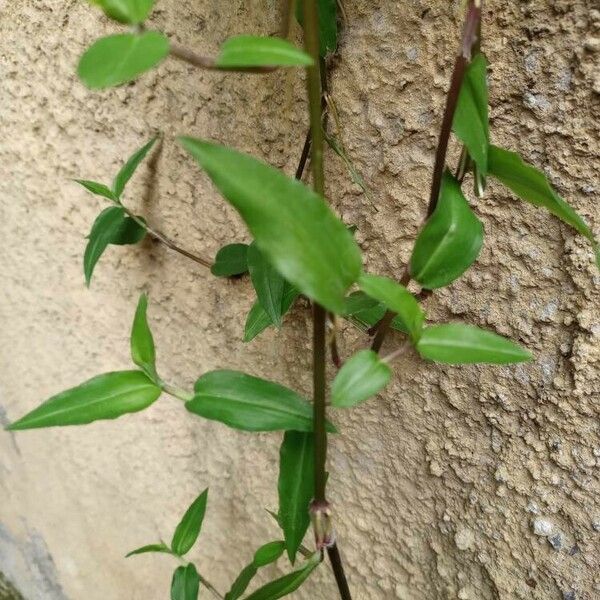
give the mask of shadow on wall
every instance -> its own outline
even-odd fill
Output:
[[[0,523],[0,600],[68,600],[59,584],[55,564],[41,535],[34,531],[29,531],[24,539],[20,540],[13,536],[7,528]]]

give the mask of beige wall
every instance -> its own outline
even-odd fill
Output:
[[[0,3],[0,265],[1,271],[0,418],[12,421],[50,395],[101,372],[129,367],[128,332],[139,292],[146,289],[163,376],[188,387],[205,370],[231,366],[310,392],[310,319],[305,306],[295,308],[280,335],[270,331],[248,346],[239,341],[253,294],[248,281],[220,281],[186,259],[146,240],[141,247],[111,248],[99,264],[90,291],[84,287],[81,264],[86,232],[102,204],[69,181],[76,176],[109,180],[125,157],[158,129],[166,136],[153,173],[144,165],[125,200],[184,246],[211,257],[222,243],[248,238],[240,221],[172,138],[181,133],[216,139],[264,158],[292,174],[306,126],[303,80],[298,72],[257,77],[200,72],[171,60],[133,85],[98,93],[86,90],[74,76],[78,56],[96,37],[117,30],[82,0],[5,0]],[[532,364],[504,368],[431,366],[410,355],[398,361],[396,379],[385,394],[353,411],[335,415],[344,433],[332,440],[330,488],[337,512],[339,536],[356,599],[589,600],[600,597],[599,275],[591,266],[589,246],[550,216],[519,203],[494,184],[475,206],[488,234],[481,258],[462,280],[426,301],[432,320],[465,319],[521,341],[536,354]],[[167,598],[172,563],[167,556],[122,558],[129,549],[170,535],[182,511],[202,488],[211,486],[209,509],[201,541],[192,553],[200,569],[223,590],[258,545],[278,535],[263,507],[275,508],[279,435],[248,435],[194,417],[167,396],[144,413],[85,427],[0,435],[0,568],[29,600],[133,600]],[[459,28],[459,3],[442,0],[344,0],[349,21],[334,70],[332,87],[349,151],[372,191],[372,203],[360,193],[335,155],[327,153],[329,198],[346,223],[355,223],[369,270],[399,275],[424,212],[437,132]],[[490,63],[493,138],[543,167],[560,190],[599,232],[600,13],[592,0],[488,1],[484,44]],[[244,32],[270,33],[277,29],[276,1],[158,0],[152,23],[188,46],[211,53],[227,35]],[[297,598],[335,599],[330,574],[324,567]],[[555,546],[534,533],[534,520],[556,529]],[[346,355],[367,341],[349,329],[342,345]]]

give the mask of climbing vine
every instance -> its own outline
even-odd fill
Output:
[[[156,551],[176,558],[181,564],[173,571],[171,600],[195,600],[202,588],[219,599],[276,600],[300,588],[328,556],[341,599],[350,599],[352,574],[346,575],[335,531],[336,514],[327,499],[327,436],[344,434],[335,427],[335,411],[353,408],[382,391],[392,379],[394,360],[412,346],[423,360],[456,365],[473,363],[508,364],[531,360],[531,353],[511,340],[467,323],[429,323],[423,301],[437,289],[450,285],[477,261],[484,239],[484,228],[462,190],[467,181],[472,182],[475,198],[484,198],[487,178],[494,177],[525,202],[546,209],[591,241],[599,266],[600,252],[590,226],[555,191],[543,173],[511,151],[491,144],[488,120],[487,60],[482,51],[482,1],[468,0],[462,34],[447,97],[434,164],[426,218],[415,241],[409,262],[402,273],[383,275],[366,273],[353,229],[336,216],[326,200],[324,166],[325,144],[343,159],[351,177],[368,195],[368,189],[327,120],[338,121],[328,82],[330,57],[338,51],[340,23],[348,18],[337,0],[284,0],[280,37],[244,35],[224,41],[216,57],[205,57],[171,42],[165,34],[144,27],[155,0],[92,0],[111,19],[129,27],[129,31],[98,39],[81,57],[77,71],[82,82],[90,89],[108,88],[132,81],[170,56],[203,69],[246,72],[252,77],[281,68],[303,68],[306,72],[309,127],[294,178],[246,154],[211,141],[184,136],[177,140],[244,221],[254,241],[224,245],[212,261],[181,247],[126,206],[127,184],[158,141],[157,135],[130,157],[109,184],[82,179],[76,181],[108,204],[91,226],[83,258],[84,279],[90,287],[95,267],[108,246],[137,244],[148,235],[221,277],[248,276],[257,297],[247,316],[243,340],[249,342],[269,327],[282,328],[286,314],[301,295],[309,301],[313,316],[313,402],[287,386],[226,368],[201,374],[191,391],[163,379],[156,369],[156,351],[149,322],[147,295],[140,296],[131,331],[131,358],[137,368],[103,374],[50,398],[7,428],[13,431],[54,426],[79,425],[141,411],[157,401],[164,392],[179,399],[190,414],[248,432],[282,432],[278,486],[279,506],[274,515],[284,538],[262,544],[225,594],[217,590],[186,556],[198,539],[209,500],[208,488],[201,492],[183,515],[169,543],[159,540],[129,552],[128,557]],[[338,350],[338,319],[343,319],[365,332],[366,347],[345,359]],[[284,575],[248,593],[257,571],[285,556],[291,565]],[[302,50],[287,40],[290,22],[294,16],[303,28],[305,45]],[[392,328],[402,340],[389,354],[381,356],[383,343]],[[447,150],[452,142],[461,146],[460,158],[454,172],[448,167]],[[331,359],[338,371],[331,382],[326,381],[326,361]],[[310,163],[312,188],[301,181]],[[311,522],[315,543],[304,541]]]

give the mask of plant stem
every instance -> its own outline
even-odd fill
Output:
[[[436,154],[431,189],[427,213],[427,219],[434,211],[438,202],[442,178],[446,162],[446,155],[454,116],[460,91],[467,66],[471,58],[472,50],[478,38],[479,26],[481,19],[481,11],[480,0],[470,0],[462,36],[460,52],[456,58],[453,71],[449,90],[446,98],[446,102]]]
[[[202,575],[198,574],[200,580],[203,585],[211,592],[213,596],[219,600],[223,600],[224,597],[218,591],[209,581],[205,579]]]
[[[352,597],[346,577],[339,549],[336,543],[328,547],[327,550],[328,555],[340,594],[341,600],[352,600]]]
[[[384,316],[375,327],[376,334],[371,347],[373,351],[378,353],[382,346],[386,336],[390,328],[392,322],[396,315],[394,311],[387,310]],[[411,278],[409,268],[406,267],[400,281],[401,285],[407,286]]]
[[[455,61],[450,87],[446,99],[446,103],[436,153],[429,201],[425,221],[433,214],[438,203],[452,125],[460,91],[467,66],[470,61],[473,50],[479,48],[479,38],[481,30],[481,0],[470,0],[465,20],[459,53]],[[374,351],[379,352],[395,315],[392,311],[388,311],[376,326],[376,334],[371,347]],[[410,281],[410,274],[407,266],[400,283],[406,286]]]
[[[210,70],[233,72],[239,72],[259,74],[269,73],[277,70],[277,67],[245,67],[235,68],[227,67],[227,68],[218,66],[217,62],[214,58],[201,55],[194,52],[178,44],[171,42],[170,47],[170,56],[199,68]]]
[[[145,228],[149,235],[173,250],[203,266],[210,269],[212,265],[212,262],[198,255],[192,253],[180,247],[172,240],[160,232],[154,229],[138,217],[127,208],[121,204],[120,204],[127,215],[131,218],[139,225]]]
[[[181,389],[168,383],[162,382],[161,389],[166,393],[177,398],[183,402],[187,402],[193,399],[194,394]]]
[[[317,0],[303,0],[305,47],[308,54],[313,58],[314,64],[307,68],[307,82],[312,140],[311,165],[313,178],[313,188],[319,194],[324,196],[323,138],[322,121],[322,96],[324,76],[322,72],[322,64],[319,54],[319,23]],[[326,412],[325,383],[326,369],[326,311],[315,302],[313,309],[313,410],[315,445],[314,463],[315,477],[315,494],[313,503],[321,503],[326,506],[326,480],[327,433],[325,428]],[[352,600],[338,549],[334,541],[327,549],[342,600]]]
[[[314,64],[307,68],[307,87],[310,113],[311,143],[311,166],[314,190],[320,195],[324,196],[323,135],[322,131],[321,84],[321,75],[319,51],[319,26],[316,0],[304,0],[304,19],[305,45],[307,53],[313,58]],[[315,302],[313,309],[313,401],[315,448],[315,502],[326,502],[326,473],[325,469],[327,448],[327,436],[325,428],[326,409],[325,400],[326,310]]]

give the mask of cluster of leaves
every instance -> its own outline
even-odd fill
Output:
[[[423,359],[450,364],[507,364],[530,360],[530,353],[510,340],[485,329],[462,323],[428,324],[424,309],[409,289],[390,278],[367,273],[352,231],[336,216],[325,199],[299,181],[250,156],[208,141],[183,136],[178,142],[195,159],[227,201],[237,210],[252,236],[251,244],[229,244],[218,251],[211,271],[217,277],[231,277],[248,273],[257,295],[246,322],[244,338],[247,342],[271,325],[278,327],[299,294],[363,328],[373,327],[387,311],[395,314],[392,326],[401,332]],[[103,374],[53,397],[8,427],[12,430],[82,424],[147,409],[164,391],[181,399],[189,412],[242,431],[259,432],[281,431],[278,520],[285,540],[262,545],[236,579],[225,598],[232,600],[242,597],[259,569],[279,559],[284,552],[294,565],[309,527],[309,505],[314,493],[314,451],[313,416],[310,402],[299,393],[280,384],[237,371],[217,370],[200,375],[191,393],[165,383],[157,372],[154,339],[147,320],[147,299],[143,294],[136,309],[131,336],[131,356],[138,369]],[[482,54],[477,54],[468,66],[452,128],[467,150],[467,163],[473,173],[477,195],[483,194],[487,176],[495,177],[526,202],[548,209],[597,245],[589,227],[553,189],[544,175],[513,153],[489,144],[486,62]],[[437,205],[417,237],[410,260],[410,276],[425,290],[449,286],[475,262],[483,245],[484,229],[464,195],[459,180],[448,171],[443,176]],[[95,43],[82,57],[78,73],[89,88],[125,83],[155,65],[169,53],[169,40],[162,34],[145,30],[142,24],[153,8],[153,0],[94,0],[110,18],[137,27],[137,33],[110,36]],[[149,232],[144,219],[129,212],[120,200],[130,178],[155,143],[156,137],[136,152],[120,170],[111,187],[94,181],[77,180],[89,191],[112,202],[95,220],[84,256],[85,279],[89,284],[95,265],[107,246],[138,243]],[[331,406],[342,409],[356,406],[380,392],[392,378],[391,362],[371,350],[361,350],[346,360],[331,385]],[[242,69],[270,66],[310,66],[311,58],[284,40],[243,36],[226,41],[211,68]],[[162,552],[181,558],[190,551],[199,534],[206,508],[206,490],[192,504],[177,527],[170,546],[161,541],[129,553]],[[320,553],[310,555],[294,570],[247,595],[245,600],[275,600],[297,589],[320,563]],[[171,592],[172,600],[195,600],[204,581],[193,564],[187,563],[174,570]],[[322,58],[337,47],[336,0],[320,0]],[[335,434],[335,425],[327,423],[327,429]]]
[[[171,53],[171,44],[167,36],[160,32],[146,30],[143,26],[153,7],[155,0],[90,0],[103,10],[108,17],[121,23],[137,27],[136,33],[116,34],[99,39],[82,55],[78,67],[78,74],[83,83],[91,89],[100,89],[123,84],[133,80],[147,71],[159,65]],[[223,44],[216,58],[203,60],[203,67],[218,70],[249,70],[267,68],[312,65],[312,59],[305,53],[286,40],[270,37],[243,35],[228,39]]]
[[[457,108],[453,122],[453,130],[466,147],[475,180],[475,188],[477,195],[482,195],[488,174],[497,179],[521,199],[535,206],[544,208],[570,226],[590,241],[595,252],[596,264],[600,269],[600,248],[590,227],[585,221],[554,189],[543,172],[528,164],[516,153],[503,149],[490,143],[489,136],[488,113],[487,61],[482,53],[477,53],[467,68],[464,82],[461,88]]]

